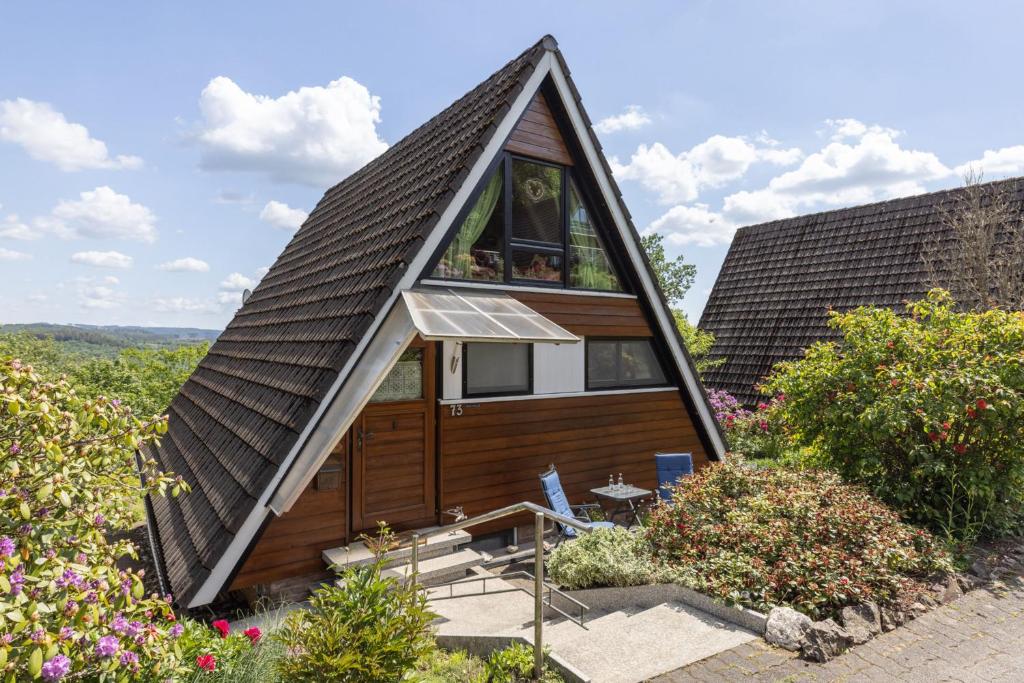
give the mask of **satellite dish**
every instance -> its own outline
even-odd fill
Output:
[[[244,289],[242,293],[241,300],[243,305],[245,304],[250,297],[252,293],[250,289]]]

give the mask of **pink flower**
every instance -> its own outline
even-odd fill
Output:
[[[979,399],[976,403],[978,410],[983,410],[987,409],[988,405],[986,401],[983,399]]]
[[[255,644],[255,643],[259,641],[262,635],[261,631],[258,627],[254,626],[244,631],[243,630],[243,634],[250,639],[251,643]]]
[[[216,660],[214,656],[210,654],[205,654],[197,657],[196,662],[197,666],[201,669],[210,672],[214,671],[216,666]]]
[[[230,632],[230,627],[229,623],[225,620],[217,620],[212,622],[211,626],[215,629],[220,632],[222,638],[226,638]]]

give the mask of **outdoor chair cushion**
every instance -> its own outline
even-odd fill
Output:
[[[592,528],[610,528],[615,525],[610,522],[591,522],[584,519],[573,510],[563,490],[557,470],[552,469],[540,475],[541,486],[549,508],[553,511],[563,516],[580,520]],[[576,529],[559,523],[562,535],[567,538],[574,538],[578,535]]]
[[[693,462],[691,453],[657,453],[655,457],[658,482],[658,493],[662,500],[671,502],[671,489],[675,486],[679,479],[693,474]]]

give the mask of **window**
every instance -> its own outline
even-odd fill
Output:
[[[586,341],[586,389],[599,389],[664,385],[667,382],[650,340],[646,339],[588,339]]]
[[[509,281],[605,291],[623,291],[591,213],[587,208],[580,192],[566,167],[504,155],[483,188],[433,272],[433,276],[446,279],[503,282]]]
[[[471,342],[463,344],[463,395],[467,397],[478,396],[527,394],[532,391],[532,344]]]
[[[574,183],[570,183],[569,202],[570,286],[574,288],[614,291],[622,291],[622,288],[610,262],[603,244],[594,226],[589,213],[581,199]]]
[[[440,278],[485,281],[504,281],[505,228],[503,195],[504,196],[503,167],[499,165],[463,222],[461,227],[442,257],[433,274]]]
[[[369,402],[381,402],[423,399],[423,348],[412,348],[404,351],[400,357],[371,398]]]

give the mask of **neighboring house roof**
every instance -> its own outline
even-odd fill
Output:
[[[755,387],[777,362],[800,357],[804,349],[817,340],[835,338],[835,332],[827,327],[828,310],[845,311],[867,304],[902,309],[905,302],[921,298],[929,290],[921,248],[931,239],[947,240],[953,235],[941,220],[941,207],[950,206],[964,190],[960,188],[781,220],[741,228],[734,238],[698,325],[715,336],[713,358],[725,358],[724,364],[703,374],[707,386],[726,390],[747,405],[760,400]],[[993,190],[1008,190],[1024,200],[1024,177],[991,183]]]
[[[298,469],[315,470],[328,427],[313,437],[321,420],[332,421],[336,397],[403,287],[414,281],[447,232],[451,222],[545,76],[553,78],[578,108],[579,98],[553,38],[546,36],[466,95],[327,192],[170,405],[168,430],[159,447],[150,451],[162,467],[183,476],[193,491],[176,499],[153,497],[151,503],[161,567],[179,604],[193,606],[207,602],[225,585],[271,513],[286,510],[291,500],[280,490],[296,491],[306,475]],[[643,276],[659,301],[654,280],[588,120],[580,108],[574,125],[586,131],[591,157],[618,224],[632,235],[629,257],[643,265]],[[723,451],[721,436],[662,299],[657,319],[671,335],[688,393],[693,400],[713,457]]]

